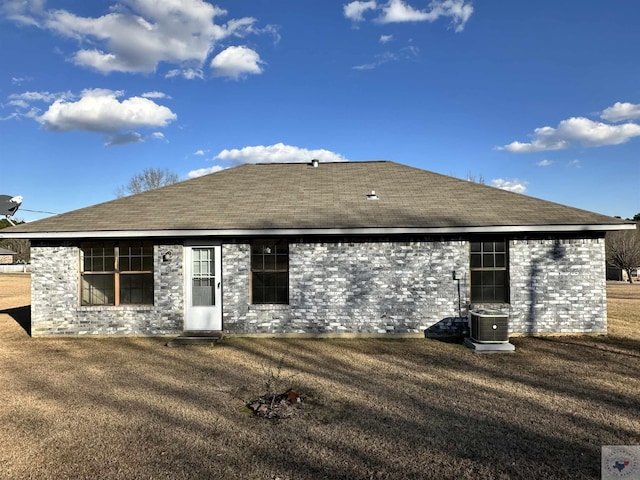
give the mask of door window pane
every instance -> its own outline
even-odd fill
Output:
[[[215,278],[193,278],[192,283],[192,306],[211,306],[215,305]]]
[[[213,248],[192,248],[192,306],[211,306],[215,305],[215,287],[216,283],[215,274],[215,257]]]

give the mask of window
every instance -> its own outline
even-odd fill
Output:
[[[96,242],[82,242],[80,251],[81,287],[81,305],[112,305],[153,304],[153,243],[148,241],[96,241]]]
[[[253,304],[288,304],[288,244],[287,240],[280,239],[276,240],[256,240],[251,243],[251,266],[252,276],[251,291]]]
[[[499,240],[497,241],[470,241],[471,298],[471,302],[484,303],[508,303],[507,253],[506,244],[506,240]]]

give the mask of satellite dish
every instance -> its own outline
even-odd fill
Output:
[[[7,220],[13,225],[15,225],[10,219],[17,211],[22,203],[23,198],[22,196],[18,196],[0,195],[0,215],[4,215]]]

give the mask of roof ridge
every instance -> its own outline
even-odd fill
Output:
[[[336,160],[328,161],[318,160],[321,165],[334,164],[341,164],[346,165],[353,164],[376,163],[397,163],[390,160],[346,160],[342,161]],[[263,166],[282,165],[311,165],[311,160],[307,161],[282,162],[261,162],[242,164],[236,166],[255,165]]]

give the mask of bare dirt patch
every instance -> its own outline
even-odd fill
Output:
[[[460,345],[422,339],[292,339],[228,338],[214,347],[165,348],[166,338],[30,338],[8,313],[0,315],[0,478],[145,478],[284,479],[600,479],[600,445],[640,444],[640,356],[640,299],[631,290],[609,301],[611,335],[604,337],[515,338],[515,354],[479,355]],[[271,384],[275,393],[291,388],[306,395],[304,408],[288,419],[268,421],[246,413],[245,404],[263,394],[270,372],[277,372],[278,384]],[[5,276],[0,276],[0,311],[21,306],[26,294],[10,295]]]

